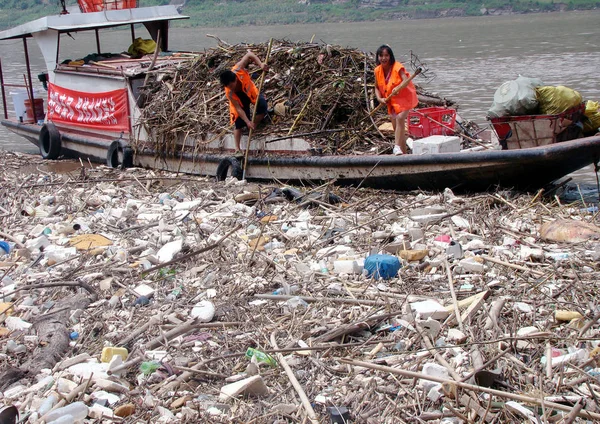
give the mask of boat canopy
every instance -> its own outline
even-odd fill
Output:
[[[83,31],[101,28],[106,28],[124,25],[129,25],[172,20],[189,19],[189,16],[181,15],[178,11],[176,5],[166,5],[164,6],[157,6],[127,9],[111,10],[89,13],[82,13],[78,12],[60,15],[47,16],[18,26],[4,31],[0,32],[0,40],[14,39],[33,36],[33,34],[43,32],[49,30],[54,30],[61,33]]]

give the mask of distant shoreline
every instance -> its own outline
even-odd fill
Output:
[[[189,20],[178,22],[175,26],[180,28],[207,27],[225,28],[230,27],[306,24],[368,22],[498,16],[567,12],[595,11],[600,9],[600,0],[578,0],[577,6],[572,2],[553,3],[541,1],[535,1],[535,8],[531,8],[532,3],[528,0],[496,0],[492,7],[485,7],[479,4],[458,2],[432,3],[427,0],[274,0],[228,1],[224,8],[223,3],[214,0],[188,0],[179,8],[183,14],[190,16]],[[0,14],[0,30],[4,30],[41,17],[59,13],[59,7],[35,4],[35,0],[22,0],[21,9],[5,9]],[[145,0],[142,6],[150,6],[164,3],[160,0]]]

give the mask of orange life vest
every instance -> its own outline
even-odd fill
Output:
[[[245,69],[236,69],[235,67],[231,69],[237,76],[242,86],[242,90],[249,98],[252,104],[256,103],[258,96],[258,91],[249,74]],[[237,111],[231,99],[237,101],[240,107],[242,107],[242,103],[236,93],[226,87],[225,88],[226,95],[229,100],[230,118],[232,125],[239,116]]]
[[[376,81],[376,85],[381,95],[385,98],[392,93],[393,88],[394,88],[402,83],[402,78],[399,76],[402,69],[408,79],[411,75],[406,71],[404,67],[400,62],[396,61],[393,65],[387,83],[382,65],[377,66],[374,71]],[[411,82],[387,103],[389,114],[398,114],[404,111],[412,109],[418,105],[418,100],[415,85]]]

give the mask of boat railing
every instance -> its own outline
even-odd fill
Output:
[[[27,82],[27,76],[23,75],[24,80],[24,84],[8,83],[4,82],[4,77],[1,59],[0,60],[0,88],[2,100],[4,119],[8,119],[8,111],[6,95],[6,88],[18,88],[25,89],[28,97],[31,102],[32,106],[32,113],[35,122],[36,120],[35,111],[35,107],[33,107],[33,90],[31,86]]]

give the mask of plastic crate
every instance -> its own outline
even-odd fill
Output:
[[[455,124],[456,110],[442,107],[432,107],[428,108],[416,109],[410,111],[408,115],[408,133],[414,138],[421,138],[436,135],[452,135],[456,132],[454,130]]]
[[[89,13],[102,11],[109,10],[115,10],[137,8],[137,0],[78,0],[78,4],[82,13]]]
[[[562,141],[572,139],[566,129],[575,122],[579,122],[585,110],[585,102],[562,113],[553,115],[526,115],[488,118],[491,122],[494,130],[498,136],[499,142],[503,149],[511,150],[528,148],[547,145]]]

